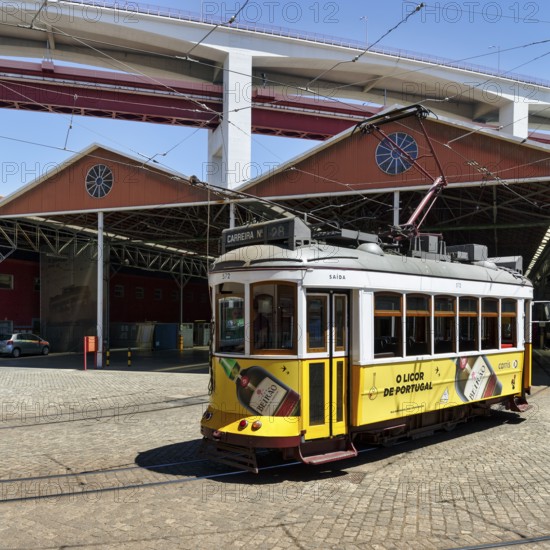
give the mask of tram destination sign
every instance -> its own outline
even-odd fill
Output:
[[[311,233],[309,227],[298,218],[293,217],[256,224],[223,230],[222,235],[222,242],[223,252],[240,247],[256,244],[276,244],[293,249],[297,246],[311,240]]]

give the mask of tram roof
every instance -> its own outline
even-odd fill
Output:
[[[229,251],[218,258],[213,265],[212,272],[275,268],[282,271],[298,269],[349,270],[367,271],[371,273],[380,273],[476,281],[487,283],[532,287],[532,283],[525,277],[508,269],[501,268],[489,260],[475,263],[465,263],[436,259],[409,257],[390,252],[384,252],[377,245],[363,244],[356,248],[337,247],[320,243],[312,243],[292,250],[275,245],[257,245],[247,246]]]

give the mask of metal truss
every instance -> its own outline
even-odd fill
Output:
[[[208,268],[207,263],[204,259],[185,257],[173,253],[160,251],[155,249],[141,248],[133,245],[119,244],[110,244],[110,256],[111,262],[117,263],[123,266],[138,268],[144,270],[196,277],[205,278],[207,277]]]
[[[88,255],[91,261],[97,259],[97,242],[91,229],[82,228],[78,229],[37,220],[22,220],[0,219],[0,262],[16,251],[40,253],[67,258]],[[206,278],[208,269],[208,259],[197,255],[187,254],[169,247],[152,244],[150,246],[133,244],[113,239],[108,241],[111,263],[123,266],[178,275]]]

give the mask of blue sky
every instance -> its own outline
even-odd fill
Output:
[[[539,45],[533,43],[550,39],[550,2],[465,0],[461,2],[451,1],[425,2],[425,7],[383,38],[377,46],[443,57],[550,80],[550,41]],[[201,174],[203,164],[207,159],[207,131],[176,127],[79,117],[27,112],[1,109],[0,141],[2,154],[0,166],[0,195],[6,196],[68,158],[91,143],[98,142],[127,154],[148,157],[169,152],[161,157],[163,164],[184,174]],[[272,25],[372,43],[378,40],[411,12],[418,3],[395,0],[357,2],[352,0],[337,1],[287,0],[250,0],[239,16],[239,22],[252,25]],[[253,135],[252,161],[261,164],[281,163],[315,145],[317,142]],[[147,5],[181,9],[228,20],[245,2],[198,0],[183,1],[169,0],[150,0]]]

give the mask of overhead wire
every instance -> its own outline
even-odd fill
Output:
[[[70,132],[72,128],[73,121],[74,115],[74,111],[77,99],[77,94],[74,94],[74,101],[70,119],[65,139],[64,149],[66,149],[69,137]]]
[[[475,6],[482,6],[482,4],[477,2],[470,2],[461,4],[457,2],[453,2],[442,4],[438,2],[434,4],[428,2],[424,2],[425,6],[433,8],[435,10],[439,10],[439,15],[441,16],[442,11],[449,12],[456,12],[459,16],[465,12],[469,17],[475,15],[489,19],[489,11],[491,7],[495,8],[495,19],[498,15],[498,20],[505,19],[510,19],[515,22],[522,21],[529,23],[550,23],[550,20],[546,20],[538,18],[533,19],[528,15],[522,19],[519,15],[519,11],[511,15],[507,15],[503,9],[498,10],[500,7],[498,2],[494,2],[492,6],[490,4],[485,4],[486,11],[476,11]],[[529,4],[534,8],[536,7],[534,2],[523,5],[525,10],[529,9]],[[415,4],[412,1],[404,0],[403,4]],[[513,5],[510,5],[508,10],[513,11]],[[449,20],[454,22],[452,16],[448,16]],[[519,9],[519,4],[516,5]]]
[[[218,118],[220,114],[203,103],[196,100],[187,94],[182,94],[177,90],[158,80],[138,70],[134,67],[113,57],[94,46],[88,43],[88,41],[64,31],[56,26],[52,26],[52,30],[68,38],[71,38],[82,45],[91,49],[96,53],[102,55],[111,61],[113,66],[122,65],[125,69],[140,75],[178,95],[179,96],[183,95],[187,99],[191,101],[213,113],[213,119]],[[232,24],[250,1],[247,0],[234,15],[229,19],[228,24]],[[150,162],[154,157],[159,156],[159,154],[148,156],[138,152],[131,151],[147,159],[146,162]],[[236,125],[231,121],[227,121],[246,135],[251,137],[251,135]],[[204,41],[214,30],[220,26],[218,23],[197,45]],[[222,142],[225,149],[227,147],[223,133],[221,129]]]
[[[231,190],[209,184],[192,178],[188,179],[184,176],[176,176],[172,174],[165,173],[163,172],[172,170],[158,162],[157,168],[163,171],[161,175],[172,181],[177,181],[193,187],[203,187],[210,194],[216,195],[219,199],[226,200],[235,200],[246,199],[250,201],[259,201],[273,207],[280,207],[301,216],[305,216],[307,212],[300,209],[287,206],[281,207],[278,202],[253,195],[241,191]],[[151,168],[144,163],[137,164],[127,161],[123,161],[109,157],[105,157],[92,152],[87,155],[90,158],[98,161],[111,163],[131,168],[140,168],[151,172]],[[63,152],[71,153],[76,155],[82,152],[80,151],[28,140],[23,140],[8,136],[0,135],[0,139],[8,140],[23,143],[29,145],[43,147]],[[258,217],[258,212],[246,206],[247,205],[239,202],[239,207]],[[320,223],[325,223],[330,226],[330,220],[316,215],[315,220]],[[387,207],[387,204],[368,197],[364,196],[365,199]],[[332,179],[332,183],[338,183],[343,186],[349,185]],[[300,170],[304,174],[315,176],[317,175],[306,171]],[[64,161],[58,164],[62,166],[68,162]],[[354,198],[349,204],[353,204],[357,202]],[[59,169],[58,165],[55,169]]]
[[[200,181],[200,185],[212,192],[220,198],[233,200],[237,199],[258,200],[275,207],[280,206],[277,201],[266,199],[249,194],[245,192],[230,190],[208,184],[205,182]],[[290,170],[335,184],[347,189],[355,196],[360,195],[362,200],[374,203],[383,206],[391,209],[391,205],[365,195],[363,192],[352,188],[363,183],[351,184],[319,175],[319,174],[296,168],[291,168]],[[0,135],[0,139],[12,140],[35,146],[46,147],[60,151],[77,154],[81,151],[67,149],[46,144],[27,140],[21,140],[7,136]],[[113,162],[120,165],[135,168],[136,166],[149,170],[145,162],[139,165],[129,162],[124,162],[101,156],[91,152],[88,156],[97,160]],[[199,182],[195,181],[190,183],[182,176],[175,176],[168,174],[164,176],[173,181],[179,181],[189,185],[196,186]],[[282,208],[298,215],[303,216],[307,214],[311,218],[308,212],[297,208],[286,206]],[[327,218],[317,216],[313,219],[320,223],[330,224]],[[258,212],[250,209],[245,205],[239,202],[239,207],[244,209],[257,216]],[[158,167],[163,170],[170,170],[170,168],[158,162]],[[357,203],[357,198],[349,201],[349,205]]]
[[[507,73],[511,73],[517,69],[530,63],[537,60],[550,55],[550,51],[545,53],[504,72],[500,73],[498,77],[505,77]],[[443,98],[445,99],[427,98],[420,101],[420,104],[448,102],[457,97],[462,95],[462,93],[458,93],[453,95]],[[510,123],[503,125],[499,125],[498,130],[504,129],[523,120],[528,119],[529,113],[521,117],[516,118]],[[486,125],[479,125],[479,127],[471,131],[448,142],[449,143],[457,141],[487,127]],[[470,87],[470,90],[474,90],[492,82],[492,78],[489,78]],[[550,39],[542,41],[532,42],[523,47],[550,42]],[[540,112],[550,109],[550,106],[544,108],[539,111]],[[504,52],[508,50],[500,50]],[[532,131],[529,135],[533,135]]]
[[[108,57],[109,57],[114,61],[118,63],[120,62],[114,58],[113,58],[107,54],[105,54],[99,50],[98,50],[92,46],[86,44],[84,45],[88,46],[102,54],[107,56]],[[403,21],[399,22],[394,28],[390,29],[390,31],[383,36],[385,36],[390,32],[399,26]],[[204,41],[211,33],[211,31],[209,34],[201,39],[200,43]],[[357,59],[363,55],[367,50],[368,52],[368,47],[367,49],[363,51],[363,53],[358,56],[357,57],[356,55]],[[238,129],[242,131],[247,135],[249,135],[247,132],[240,128]],[[67,33],[64,33],[64,31],[60,31],[67,36],[73,36]],[[320,75],[313,80],[315,80],[319,79],[322,75]],[[417,6],[418,10],[424,4]],[[154,156],[158,156],[159,154],[152,156],[151,158],[150,156],[149,159],[154,158]],[[239,11],[238,13],[244,9],[244,5]],[[147,76],[149,79],[148,75],[145,75],[142,73],[143,76]],[[412,15],[413,12],[409,14],[409,16]],[[212,29],[212,31],[214,30],[216,29]],[[354,106],[356,105],[352,104],[350,105],[354,105]],[[199,63],[201,62],[199,61],[198,61]],[[236,126],[237,128],[239,127],[237,126]],[[146,156],[144,155],[142,155],[142,156]],[[42,7],[41,10],[43,7],[42,5]],[[379,40],[376,42],[377,43]],[[126,65],[129,67],[127,64]],[[223,69],[226,70],[228,69]],[[216,115],[218,114],[217,112]],[[140,154],[141,155],[139,152],[138,154]],[[534,44],[533,42],[532,44]],[[191,49],[190,51],[192,51]],[[541,57],[543,57],[542,55]],[[154,80],[153,78],[152,80]],[[198,131],[197,129],[196,131]],[[183,141],[185,141],[184,139]],[[146,162],[148,162],[147,160]],[[372,45],[371,46],[372,48]]]
[[[306,85],[306,89],[309,89],[310,86],[318,80],[326,75],[342,64],[353,63],[357,61],[368,51],[377,44],[383,39],[390,34],[409,19],[413,15],[418,12],[424,7],[424,3],[421,3],[417,5],[415,9],[400,20],[398,23],[388,30],[379,38],[373,43],[367,46],[367,48],[350,60],[338,62],[331,67],[326,70],[313,79],[309,81]]]
[[[371,78],[365,79],[332,87],[331,90],[339,90],[355,86],[364,86],[380,80],[379,76]],[[493,55],[492,53],[484,53],[457,59],[449,59],[446,65],[452,68],[454,65],[458,65],[465,62]],[[543,44],[550,43],[550,39],[545,39],[503,49],[500,50],[501,53],[509,52]],[[391,77],[403,77],[426,71],[430,69],[426,67],[420,67],[416,69],[408,69],[398,72],[392,73]],[[535,58],[508,71],[505,73],[510,73],[514,70],[531,62],[539,58]],[[441,101],[447,101],[455,97],[460,94],[454,94],[456,95],[441,99]],[[482,71],[483,67],[473,67],[472,70],[480,72]]]
[[[353,105],[355,108],[355,105],[354,104],[350,104]],[[71,94],[66,94],[69,95]],[[143,104],[146,105],[148,104]],[[533,44],[532,42],[531,44]],[[61,93],[63,93],[62,91]],[[217,113],[216,112],[216,114],[217,114]],[[241,130],[242,130],[242,129],[241,128]],[[246,132],[245,131],[245,133],[246,133]]]
[[[138,52],[145,53],[152,55],[156,55],[171,58],[182,59],[181,56],[174,55],[168,54],[160,54],[157,52],[153,52],[149,50],[145,50],[140,48],[133,48],[125,45],[125,49]],[[299,86],[295,86],[296,90],[302,92],[307,91],[325,99],[330,99],[334,100],[334,98],[328,95],[324,95],[319,93]],[[547,42],[546,40],[543,41],[533,42],[523,45],[511,48],[504,49],[500,51],[507,51],[511,50],[539,44]],[[213,67],[217,67],[217,66],[197,59],[187,58],[188,61],[201,64],[206,66]],[[458,60],[450,60],[450,63],[457,63],[478,57],[480,57],[491,54],[484,54],[480,56],[475,56]],[[419,69],[409,70],[399,73],[403,76],[409,73],[420,72],[426,70],[424,67]],[[353,103],[347,103],[338,99],[336,100],[344,104],[349,107],[356,108],[359,110],[359,106]],[[99,43],[103,45],[109,45],[114,46],[110,43],[105,41],[101,41],[86,39],[86,42],[95,42]],[[279,85],[284,85],[288,86],[288,84],[284,82],[278,82],[272,79],[268,80],[266,79],[268,82]],[[84,40],[74,35],[72,35],[63,31],[61,31],[65,36],[72,37],[76,40]],[[356,83],[357,84],[364,84],[369,82],[369,80],[363,80]],[[354,84],[352,84],[335,87],[334,89],[344,88],[345,87]],[[236,73],[236,71],[232,71],[225,68],[222,70],[231,72]],[[363,54],[359,54],[358,58],[369,50],[367,49],[363,51]],[[0,25],[10,25],[4,22],[0,22]],[[119,62],[116,59],[112,58],[115,62]],[[131,67],[129,68],[133,69],[138,72],[135,68]],[[149,75],[142,75],[147,77]],[[408,15],[412,15],[413,12]],[[88,44],[91,48],[92,46]],[[371,45],[369,48],[373,46]]]
[[[165,83],[159,82],[152,77],[140,71],[136,68],[115,58],[93,46],[92,44],[100,44],[103,46],[120,46],[103,40],[101,41],[88,38],[84,39],[76,35],[67,32],[54,26],[47,30],[54,35],[59,34],[67,38],[71,38],[85,46],[101,54],[111,61],[111,66],[116,67],[122,65],[127,70],[139,74],[155,83],[170,89]],[[141,48],[133,48],[128,46],[124,46],[124,50],[174,59],[180,59],[202,65],[219,69],[217,65],[205,62],[198,59],[194,59],[188,56],[184,57],[178,55],[162,54]],[[352,103],[346,103],[338,99],[336,101],[353,108],[364,114],[364,110]],[[328,100],[333,99],[329,96],[314,92],[317,96]],[[241,74],[236,71],[227,69],[224,66],[223,71],[231,72],[237,74]],[[272,83],[280,85],[288,85],[283,82],[269,81]],[[296,91],[306,91],[304,88],[297,86]],[[242,11],[248,1],[239,9],[238,14]],[[5,22],[0,22],[0,26],[4,25],[13,26]],[[33,30],[42,31],[45,29],[39,29],[34,26]],[[181,95],[181,92],[174,90],[170,90]],[[207,37],[203,37],[202,42]],[[311,94],[311,89],[307,91]],[[216,24],[216,28],[220,26]],[[25,20],[19,19],[23,22]],[[187,97],[191,100],[193,98]]]
[[[363,184],[359,183],[355,184],[346,183],[333,179],[292,167],[288,170],[293,170],[336,184],[348,189],[356,195],[359,194],[365,200],[371,201],[386,207],[390,209],[391,205],[386,204],[369,197],[362,192],[353,188]],[[78,152],[69,150],[65,147],[61,148],[45,144],[33,142],[26,140],[20,140],[6,136],[0,136],[2,139],[12,139],[15,141],[23,142],[29,144],[48,147],[61,151],[76,153]],[[513,189],[512,189],[495,174],[491,173],[490,175],[494,178],[497,183],[501,183],[510,189],[511,192],[534,205],[534,204]],[[472,162],[471,159],[467,159],[463,155],[462,157],[465,162]],[[298,209],[294,209],[295,212],[304,215],[304,213]],[[398,123],[404,126],[406,126],[409,131],[415,131],[402,123]],[[169,169],[169,167],[164,166],[160,163],[157,163],[165,169]],[[148,163],[146,160],[142,166]],[[251,211],[252,213],[256,214],[256,212]],[[327,222],[326,218],[323,222]],[[368,182],[372,184],[374,182]]]
[[[376,42],[369,47],[371,47],[375,45],[377,43],[388,34],[397,28],[403,21],[401,21],[401,22],[391,29]],[[311,84],[323,76],[332,69],[332,68],[320,75],[310,82],[305,88],[309,88]],[[212,29],[212,31],[206,35],[203,39],[192,48],[188,53],[191,53],[195,48],[197,46],[205,40],[215,29]],[[424,6],[423,2],[422,4],[418,5],[415,11],[409,14],[405,20],[414,13]],[[367,48],[367,49],[353,59],[353,61],[357,61],[362,55],[364,55],[369,48]],[[244,132],[244,133],[248,135],[246,131],[245,133],[241,128],[238,129]],[[336,64],[333,68],[334,68],[340,64]],[[493,174],[490,174],[494,177],[497,177]],[[511,191],[515,193],[515,189]],[[225,139],[224,141],[224,147],[225,145]],[[541,56],[539,57],[545,57],[543,56],[545,55]],[[265,81],[265,76],[264,78],[264,83]],[[244,4],[248,3],[248,1]],[[223,136],[222,134],[222,138],[223,140]],[[535,60],[537,59],[536,57]],[[524,65],[519,65],[522,66]],[[518,68],[517,66],[516,69]]]
[[[125,149],[130,151],[134,154],[142,157],[149,160],[152,157],[135,150],[127,144],[114,139],[112,137],[97,131],[80,122],[73,121],[73,113],[69,116],[63,113],[55,113],[60,116],[69,119],[69,129],[71,129],[74,124],[96,135]],[[4,87],[11,92],[18,95],[27,102],[32,103],[43,108],[44,111],[49,111],[48,106],[45,104],[38,101],[31,97],[24,94],[20,91],[10,86],[5,82],[0,79],[0,87]],[[218,117],[217,112],[216,115],[212,117],[211,121]],[[66,96],[71,96],[74,94],[67,92]],[[34,89],[43,90],[47,90],[44,88],[32,88]],[[68,133],[67,134],[65,144],[67,143]],[[207,125],[210,121],[206,121]],[[24,84],[19,87],[24,87]],[[62,94],[66,92],[59,92]],[[114,101],[119,101],[115,99]]]
[[[184,94],[152,76],[144,73],[135,67],[121,60],[115,58],[109,54],[91,44],[92,40],[84,39],[69,33],[54,25],[48,24],[48,32],[61,35],[67,39],[70,39],[91,50],[111,62],[111,66],[119,68],[122,67],[131,73],[136,74],[147,79],[148,81],[160,86],[180,96],[184,97],[195,104],[204,111],[218,113],[211,108],[187,94]],[[15,15],[10,12],[10,15],[19,20],[22,24],[17,26],[37,31],[44,32],[46,29],[39,29],[35,27],[31,27],[25,23],[24,19]],[[103,45],[109,45],[109,43],[99,42]],[[41,10],[37,13],[37,17]]]
[[[366,49],[363,53],[363,54],[360,54],[359,57],[358,55],[356,59],[353,60],[357,60],[360,56],[361,58],[361,55],[362,55],[367,51]],[[204,37],[204,39],[203,40],[207,38],[208,37]],[[239,128],[241,131],[245,131],[243,130]],[[317,77],[317,78],[321,78],[319,77],[321,76]],[[209,34],[211,34],[210,32]],[[201,41],[202,43],[202,40]]]
[[[533,42],[525,45],[507,49],[501,51],[507,51],[510,49],[516,49],[520,47],[524,47],[528,46],[543,43],[547,41],[539,41],[537,42]],[[359,110],[360,110],[359,107],[355,104],[351,103],[343,102],[340,100],[338,100],[339,102],[344,104],[349,107],[355,108]],[[197,63],[213,67],[214,65],[208,63],[202,62],[199,60],[194,60],[188,59],[191,61],[197,62]],[[70,36],[75,38],[75,40],[82,40],[80,38],[65,32],[66,31],[62,31],[66,36]],[[324,97],[322,96],[324,95],[317,93],[319,92],[313,92],[309,90],[310,93],[314,93],[319,97]],[[275,84],[284,85],[284,83],[279,83],[275,81],[270,81]],[[297,88],[297,90],[303,91],[306,89],[299,87],[295,87]],[[326,99],[330,99],[334,100],[334,98],[332,97],[324,96]],[[407,71],[403,73],[407,75],[407,72],[414,72],[418,70],[413,70],[415,71]],[[103,40],[102,44],[110,44],[104,41]],[[451,98],[447,98],[447,100],[454,98],[456,95],[455,96],[451,96]],[[113,61],[117,62],[117,60],[111,57]],[[411,12],[408,16],[413,15],[411,14],[415,12]],[[167,56],[170,57],[180,57],[178,56]],[[244,5],[239,12],[240,13],[244,7]],[[135,70],[135,68],[131,67],[130,68],[130,69]],[[155,52],[151,52],[149,53],[155,54]],[[142,51],[146,52],[146,50],[139,50]],[[277,104],[277,101],[272,102]],[[369,81],[362,81],[363,83]],[[86,44],[88,44],[88,41],[86,41]],[[362,53],[364,53],[368,50],[366,50]],[[363,111],[364,113],[364,109],[360,109]],[[472,59],[470,58],[464,58],[467,59]],[[423,69],[417,69],[420,70],[425,70]],[[231,72],[236,72],[234,71],[228,71]],[[228,70],[226,69],[224,68],[224,70]],[[238,110],[240,109],[236,109],[234,110]]]
[[[433,142],[452,150],[454,154],[458,156],[467,164],[471,166],[485,177],[490,177],[498,184],[502,185],[519,198],[527,202],[532,206],[539,206],[512,188],[510,186],[504,179],[499,176],[499,172],[495,172],[485,167],[473,159],[468,158],[457,150],[449,146],[449,142],[445,142],[432,138],[431,138]],[[525,166],[544,161],[550,161],[550,156],[545,159],[540,159],[534,163],[524,164],[521,166]],[[405,126],[401,121],[396,121],[397,125]],[[506,169],[507,170],[517,169],[517,165]],[[470,135],[473,133],[471,132],[465,135]],[[406,126],[408,130],[411,129],[407,126]]]

